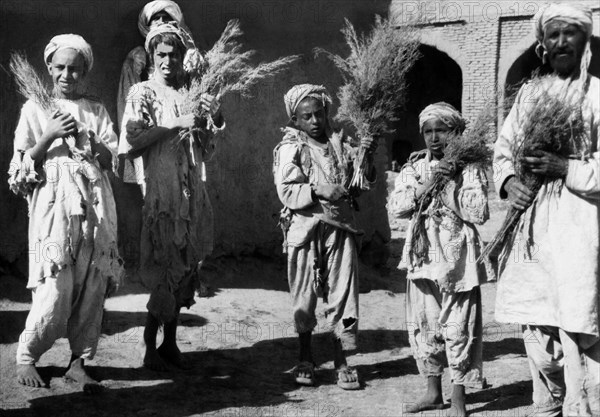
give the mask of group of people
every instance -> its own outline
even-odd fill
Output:
[[[115,169],[119,155],[127,156],[126,180],[143,185],[144,202],[138,274],[150,292],[144,336],[144,366],[157,370],[188,366],[175,341],[180,308],[193,305],[202,262],[213,248],[212,210],[205,187],[203,166],[213,134],[225,126],[218,98],[205,94],[202,99],[203,115],[181,113],[183,96],[179,89],[187,83],[182,59],[193,41],[184,24],[180,8],[170,0],[155,0],[143,7],[139,23],[146,45],[130,52],[123,69],[119,99],[119,141],[104,105],[83,95],[83,84],[94,63],[91,47],[81,36],[71,34],[55,36],[45,49],[44,59],[53,82],[56,110],[49,111],[30,99],[24,104],[15,134],[15,151],[9,181],[12,190],[27,196],[30,212],[29,245],[58,248],[57,255],[40,257],[31,250],[28,287],[32,290],[32,306],[17,349],[17,381],[32,388],[45,385],[34,364],[58,337],[68,336],[72,354],[66,376],[78,382],[85,391],[97,392],[101,386],[88,375],[83,360],[93,358],[98,343],[104,299],[124,275],[118,252],[115,204],[107,172]],[[498,194],[523,214],[518,234],[534,233],[539,249],[535,259],[508,261],[499,276],[496,312],[498,322],[522,323],[537,415],[600,415],[600,340],[598,317],[600,159],[598,154],[600,113],[600,81],[588,73],[592,17],[591,10],[568,4],[553,4],[535,16],[539,55],[565,85],[579,94],[585,127],[585,150],[578,158],[565,158],[547,152],[518,162],[547,180],[537,195],[516,179],[512,148],[522,140],[523,117],[527,117],[527,97],[520,92],[495,144],[495,178]],[[429,105],[419,115],[419,127],[427,148],[412,155],[399,174],[387,205],[392,216],[410,219],[400,267],[407,269],[406,315],[410,343],[419,371],[428,383],[425,395],[402,411],[414,413],[444,407],[441,379],[445,366],[449,367],[453,388],[451,403],[456,415],[466,415],[465,386],[482,388],[482,310],[480,285],[490,279],[488,270],[475,262],[483,246],[475,226],[489,219],[486,171],[473,164],[461,170],[443,159],[447,142],[460,139],[467,122],[450,104],[441,102]],[[330,124],[331,95],[321,84],[294,85],[283,97],[289,121],[274,151],[273,172],[277,193],[283,205],[280,218],[288,261],[288,277],[294,321],[299,341],[299,360],[292,374],[299,385],[316,385],[315,363],[310,338],[317,324],[315,312],[319,296],[324,300],[326,321],[332,336],[337,385],[346,391],[362,388],[358,371],[347,363],[347,356],[355,349],[359,318],[358,285],[358,254],[361,234],[354,217],[355,199],[378,180],[372,160],[378,142],[373,138],[359,138],[366,160],[362,190],[346,188],[357,167],[358,146]],[[437,176],[447,177],[446,185],[422,212],[416,206]],[[427,253],[420,253],[411,235],[420,220],[431,246]],[[156,347],[157,330],[164,325],[164,342]],[[564,185],[558,192],[549,185],[558,178]]]

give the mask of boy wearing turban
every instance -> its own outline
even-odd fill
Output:
[[[282,223],[287,234],[284,248],[288,254],[288,276],[296,331],[299,335],[300,348],[299,363],[294,369],[295,382],[302,385],[315,385],[315,364],[311,349],[311,335],[317,324],[315,313],[318,297],[322,296],[326,304],[327,329],[332,332],[335,351],[334,363],[337,373],[338,386],[344,389],[359,389],[360,384],[356,370],[346,364],[346,353],[355,349],[358,320],[358,272],[357,239],[362,232],[356,228],[353,211],[354,203],[346,188],[351,177],[356,151],[341,132],[332,132],[329,123],[330,96],[322,85],[303,84],[292,87],[283,98],[290,123],[283,131],[284,137],[274,150],[274,177],[279,198],[285,207],[282,213]],[[360,144],[368,149],[367,154],[371,155],[376,142],[369,138],[363,138]],[[368,188],[373,178],[372,158],[368,155],[369,166],[365,183]]]
[[[205,257],[211,253],[213,246],[213,212],[203,178],[202,162],[207,153],[207,144],[214,132],[207,128],[207,119],[191,112],[182,113],[188,103],[182,91],[184,80],[183,60],[186,53],[186,32],[174,23],[153,27],[146,38],[145,46],[153,64],[153,73],[148,80],[135,85],[126,104],[119,146],[120,153],[130,158],[143,154],[147,186],[144,199],[140,265],[137,272],[143,285],[151,291],[144,335],[145,350],[143,362],[149,369],[166,370],[170,364],[180,368],[186,367],[187,363],[176,343],[176,333],[181,307],[194,305],[194,293],[199,285],[199,268]],[[220,129],[224,129],[219,100],[208,94],[202,94],[202,109],[213,119]],[[163,343],[157,347],[157,334],[160,325],[164,325]],[[192,130],[194,135],[182,137],[182,132]]]
[[[117,121],[120,128],[129,90],[132,86],[147,79],[152,72],[148,65],[148,60],[143,46],[137,46],[129,52],[123,64],[119,86],[117,102]],[[140,12],[138,19],[138,30],[145,40],[152,27],[168,23],[175,23],[188,34],[190,33],[185,24],[183,14],[178,4],[170,0],[155,0],[147,3]],[[127,183],[137,183],[144,189],[143,165],[141,157],[124,161],[123,181]],[[190,36],[186,41],[187,46],[193,46],[193,41]]]
[[[423,398],[406,406],[404,411],[412,413],[443,408],[441,381],[445,366],[449,366],[453,388],[452,399],[453,415],[466,416],[465,397],[465,386],[482,387],[482,309],[479,285],[487,280],[486,272],[475,262],[481,241],[474,224],[483,224],[488,218],[486,173],[471,165],[459,172],[443,159],[445,146],[451,140],[460,140],[465,127],[465,119],[452,105],[440,102],[428,106],[419,115],[419,127],[427,146],[426,150],[413,154],[396,178],[395,187],[389,202],[389,210],[395,218],[410,218],[400,269],[407,269],[406,316],[410,345],[421,375],[427,378],[427,392]],[[448,183],[424,210],[424,230],[431,247],[423,249],[412,240],[413,230],[419,220],[415,216],[420,198],[429,187],[436,173],[450,177]]]
[[[22,109],[14,140],[15,152],[11,165],[9,183],[12,190],[25,196],[29,204],[29,287],[32,291],[32,305],[17,350],[17,381],[25,386],[38,387],[45,385],[35,366],[41,355],[51,347],[56,339],[67,335],[72,354],[66,377],[76,381],[86,392],[97,392],[101,386],[86,373],[83,360],[94,358],[100,334],[104,299],[107,293],[121,278],[123,271],[117,249],[117,224],[115,204],[107,172],[116,165],[117,141],[109,115],[101,103],[82,96],[83,82],[94,64],[91,46],[81,36],[68,34],[53,37],[45,49],[44,58],[54,85],[54,105],[57,109],[51,114],[33,99],[26,102]]]

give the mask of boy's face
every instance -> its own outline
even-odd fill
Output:
[[[178,50],[173,46],[163,43],[157,45],[153,55],[155,70],[159,76],[166,80],[174,80],[182,70],[182,58]]]
[[[577,25],[556,20],[558,21],[551,21],[547,26],[544,35],[543,41],[544,49],[547,51],[550,65],[556,72],[562,75],[568,75],[578,68],[586,45],[586,35]]]
[[[59,50],[52,55],[52,59],[48,66],[48,70],[54,85],[58,92],[67,98],[71,98],[79,93],[81,88],[81,84],[86,74],[85,62],[83,57],[75,49],[69,48]]]
[[[296,128],[304,132],[314,139],[320,139],[325,133],[327,118],[327,112],[322,102],[312,97],[309,97],[302,100],[298,106],[295,113],[292,117],[292,120]]]
[[[448,138],[451,132],[451,129],[439,119],[430,119],[425,122],[422,129],[423,135],[427,148],[436,159],[440,159],[443,157]]]

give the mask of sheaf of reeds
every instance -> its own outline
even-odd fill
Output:
[[[50,113],[56,108],[52,95],[48,90],[46,86],[35,70],[28,61],[25,53],[16,51],[11,53],[9,68],[16,83],[18,92],[26,99],[36,102],[45,112]]]
[[[532,101],[527,114],[523,116],[522,134],[515,143],[511,151],[516,180],[520,182],[537,195],[545,181],[556,180],[533,173],[525,168],[522,163],[524,157],[539,156],[541,151],[552,153],[566,158],[571,157],[580,157],[584,151],[583,139],[585,130],[581,109],[581,97],[573,99],[568,97],[568,84],[558,90],[550,88],[557,83],[564,83],[554,75],[537,76],[531,81],[529,87],[532,92],[540,92]],[[486,246],[477,261],[481,261],[499,247],[504,251],[507,244],[512,241],[519,219],[524,212],[510,207],[501,227],[494,237]],[[562,187],[562,180],[558,179],[559,183]]]
[[[252,50],[243,51],[243,46],[238,40],[243,34],[238,20],[234,19],[228,22],[222,34],[210,50],[206,52],[200,72],[191,75],[189,84],[183,90],[185,105],[183,111],[202,114],[201,105],[201,96],[206,93],[222,97],[228,94],[237,93],[244,98],[252,97],[252,87],[264,80],[277,75],[286,69],[300,57],[296,55],[288,56],[271,61],[257,64],[252,63],[256,51]]]
[[[416,25],[397,26],[389,20],[377,16],[370,33],[360,36],[347,18],[342,32],[349,50],[349,55],[344,57],[319,48],[314,49],[316,55],[323,54],[331,60],[342,74],[344,83],[337,92],[340,103],[336,117],[339,121],[349,123],[354,126],[359,137],[369,137],[377,139],[383,134],[391,131],[390,122],[397,120],[398,110],[405,106],[408,87],[406,78],[408,73],[420,56],[418,51],[419,43],[418,29]],[[366,166],[366,149],[360,147],[355,171],[349,187],[361,188]]]

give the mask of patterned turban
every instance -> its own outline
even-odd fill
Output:
[[[145,38],[150,31],[150,21],[152,17],[159,12],[164,11],[175,21],[181,26],[185,27],[185,25],[182,12],[179,6],[174,1],[168,0],[155,0],[146,4],[140,13],[138,19],[138,28],[141,35]]]
[[[91,46],[81,36],[74,34],[61,34],[63,35],[58,35],[52,38],[44,50],[44,61],[48,64],[51,60],[54,53],[60,50],[70,48],[76,50],[84,59],[86,67],[86,71],[88,72],[92,69],[94,60]]]
[[[444,102],[439,102],[427,106],[419,115],[419,124],[420,132],[422,133],[425,122],[432,119],[439,119],[452,130],[457,130],[461,133],[463,132],[466,126],[466,122],[460,112],[455,109],[452,105]]]
[[[292,117],[301,101],[309,96],[322,102],[324,106],[327,110],[332,101],[331,97],[325,87],[321,85],[305,84],[300,84],[292,87],[284,96],[284,101],[288,117]]]

